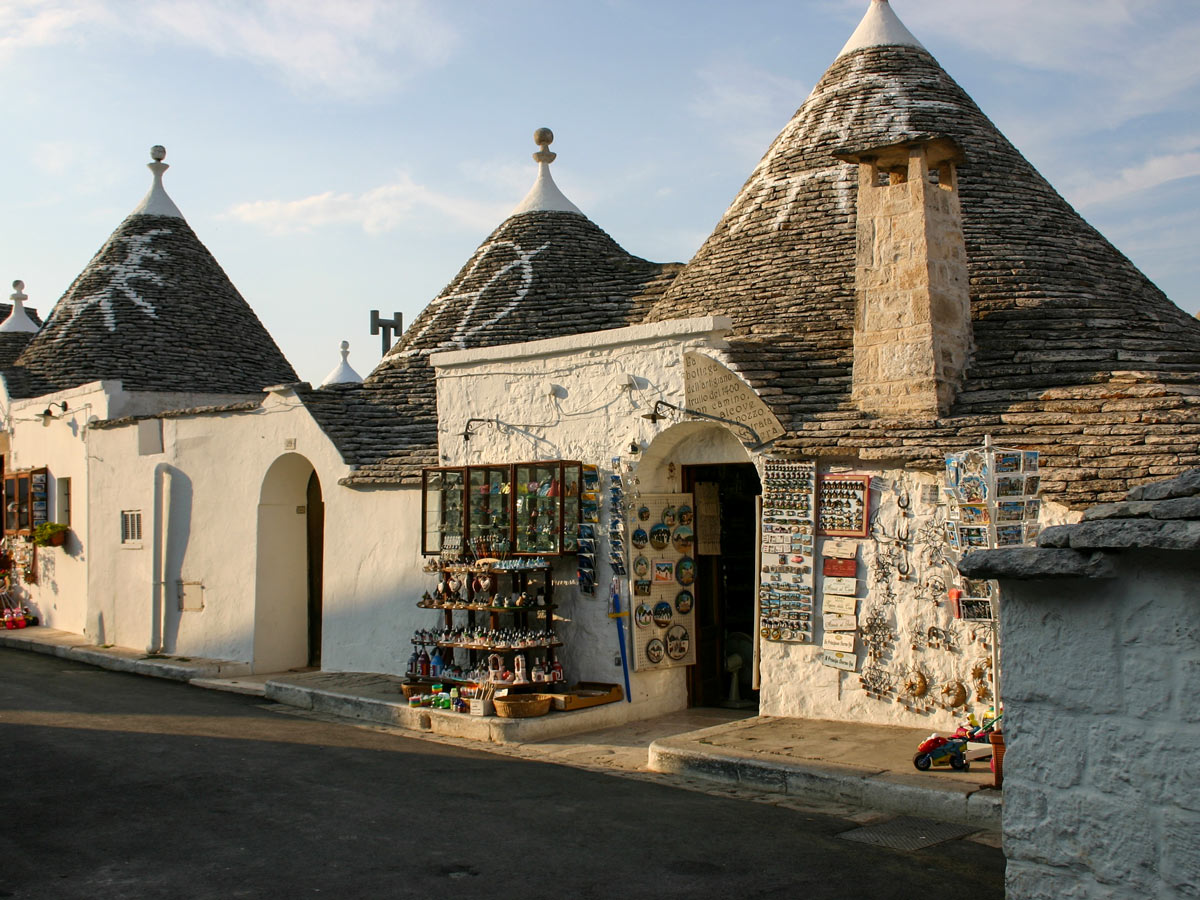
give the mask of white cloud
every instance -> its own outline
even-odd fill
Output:
[[[298,89],[316,89],[346,97],[374,95],[396,88],[418,72],[445,64],[458,44],[458,34],[426,0],[264,0],[249,4],[238,0],[186,0],[128,5],[116,0],[4,0],[0,7],[0,59],[28,47],[119,38],[150,45],[163,44],[186,47],[260,66]]]
[[[50,46],[76,40],[81,28],[95,23],[105,17],[104,11],[99,4],[85,0],[5,0],[0,6],[0,59],[4,59],[23,49]]]
[[[501,222],[515,203],[505,205],[481,202],[435,191],[415,182],[403,172],[392,182],[361,193],[337,193],[330,191],[291,201],[257,201],[237,204],[228,211],[227,215],[275,234],[306,232],[321,227],[335,225],[354,225],[373,235],[390,231],[423,217],[432,217],[474,229],[491,229]]]
[[[1133,193],[1142,192],[1179,179],[1200,176],[1200,151],[1186,153],[1159,155],[1145,160],[1138,165],[1121,170],[1115,176],[1072,191],[1069,198],[1074,205],[1083,208],[1108,202]]]

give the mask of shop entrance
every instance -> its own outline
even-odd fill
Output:
[[[695,506],[697,539],[696,621],[697,663],[689,668],[689,706],[731,706],[732,679],[738,678],[738,695],[745,706],[757,704],[757,692],[751,690],[755,600],[756,498],[762,491],[756,467],[749,463],[703,465],[685,465],[682,470],[684,492],[692,492]]]
[[[317,668],[321,666],[323,565],[324,545],[324,507],[320,482],[314,470],[309,478],[306,498],[308,582],[308,666]]]

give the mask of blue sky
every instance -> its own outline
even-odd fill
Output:
[[[0,93],[6,98],[7,128],[0,150],[4,187],[0,225],[0,280],[25,279],[32,304],[46,312],[149,186],[148,147],[161,142],[168,150],[167,190],[305,379],[317,382],[338,362],[337,341],[351,340],[351,362],[364,376],[380,358],[379,338],[369,336],[369,310],[402,311],[407,323],[444,287],[481,241],[523,197],[534,178],[532,132],[544,124],[556,132],[554,176],[563,192],[630,252],[658,261],[687,261],[701,244],[769,144],[832,61],[869,5],[867,0],[586,0],[425,3],[414,0],[174,0],[153,4],[128,0],[0,0]],[[1186,0],[892,0],[895,12],[1010,139],[1070,202],[1185,310],[1200,311],[1200,4]]]

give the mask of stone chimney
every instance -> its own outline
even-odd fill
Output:
[[[962,153],[952,141],[942,138],[836,154],[841,160],[858,164],[856,294],[852,401],[863,411],[880,415],[934,417],[946,414],[960,389],[972,347],[968,276],[956,168]]]

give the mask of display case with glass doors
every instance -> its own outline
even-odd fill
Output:
[[[460,556],[466,546],[464,542],[466,507],[465,497],[466,481],[466,470],[462,468],[425,469],[422,474],[422,553],[426,555]]]

